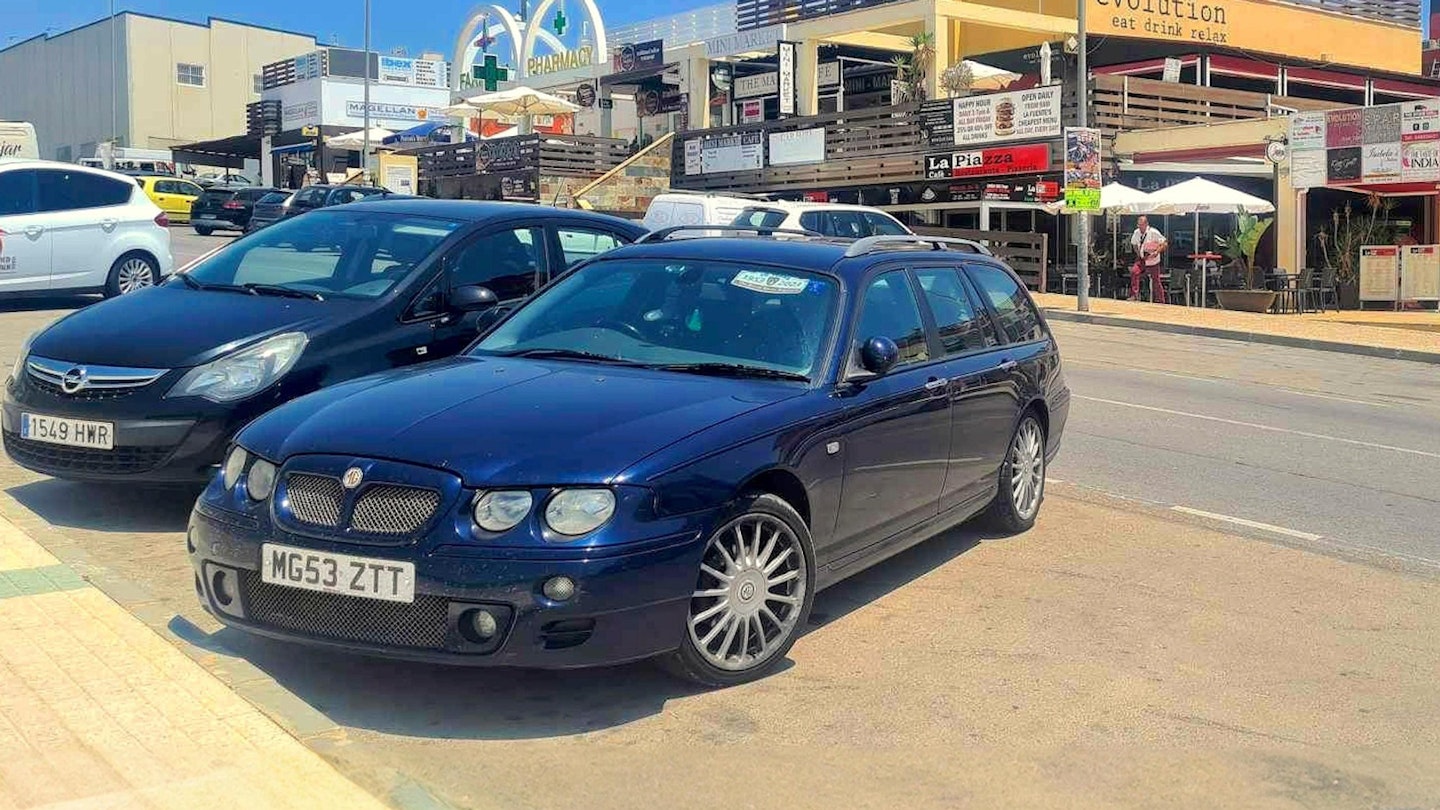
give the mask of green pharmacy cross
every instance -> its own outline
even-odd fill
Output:
[[[566,17],[563,9],[558,9],[552,21],[552,27],[557,36],[563,36],[566,28],[568,27],[568,18]]]
[[[509,80],[509,69],[499,66],[497,55],[486,55],[483,61],[483,65],[475,65],[472,69],[472,74],[475,79],[482,82],[485,90],[490,93],[498,90],[498,83]]]

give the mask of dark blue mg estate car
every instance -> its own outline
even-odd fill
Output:
[[[457,358],[339,384],[277,408],[246,427],[192,514],[188,545],[201,599],[222,622],[254,633],[371,654],[452,663],[546,667],[590,666],[659,656],[676,672],[704,684],[728,685],[759,677],[776,667],[802,630],[816,591],[980,513],[1006,533],[1027,530],[1042,506],[1046,464],[1057,450],[1070,403],[1056,344],[1023,286],[1004,264],[969,245],[910,236],[876,237],[848,243],[781,234],[713,238],[662,232],[581,265],[517,308]]]

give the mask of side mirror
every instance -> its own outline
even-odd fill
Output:
[[[498,299],[495,293],[488,288],[480,285],[467,285],[458,287],[451,292],[449,299],[450,305],[457,310],[464,312],[471,312],[489,309],[498,304]]]
[[[875,336],[866,340],[861,344],[859,352],[861,365],[864,370],[876,376],[882,376],[889,372],[896,364],[899,358],[899,348],[893,340],[884,336]]]

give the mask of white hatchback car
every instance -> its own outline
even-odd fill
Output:
[[[167,218],[133,179],[124,175],[66,163],[36,160],[0,161],[0,295],[53,292],[101,292],[110,297],[159,283],[174,269]]]
[[[873,236],[908,235],[912,232],[890,214],[872,207],[832,203],[776,202],[750,203],[739,213],[731,224],[736,226],[804,230],[838,238],[857,239]]]

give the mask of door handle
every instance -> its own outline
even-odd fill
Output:
[[[24,232],[27,237],[33,241],[39,238],[44,233],[44,229],[42,226],[32,225],[24,228]]]
[[[1009,372],[1015,370],[1018,366],[1018,362],[1008,359],[1004,359],[998,367],[998,370],[1004,372]]]
[[[947,386],[949,381],[943,378],[933,378],[925,383],[924,388],[928,391],[935,392],[943,390]]]

